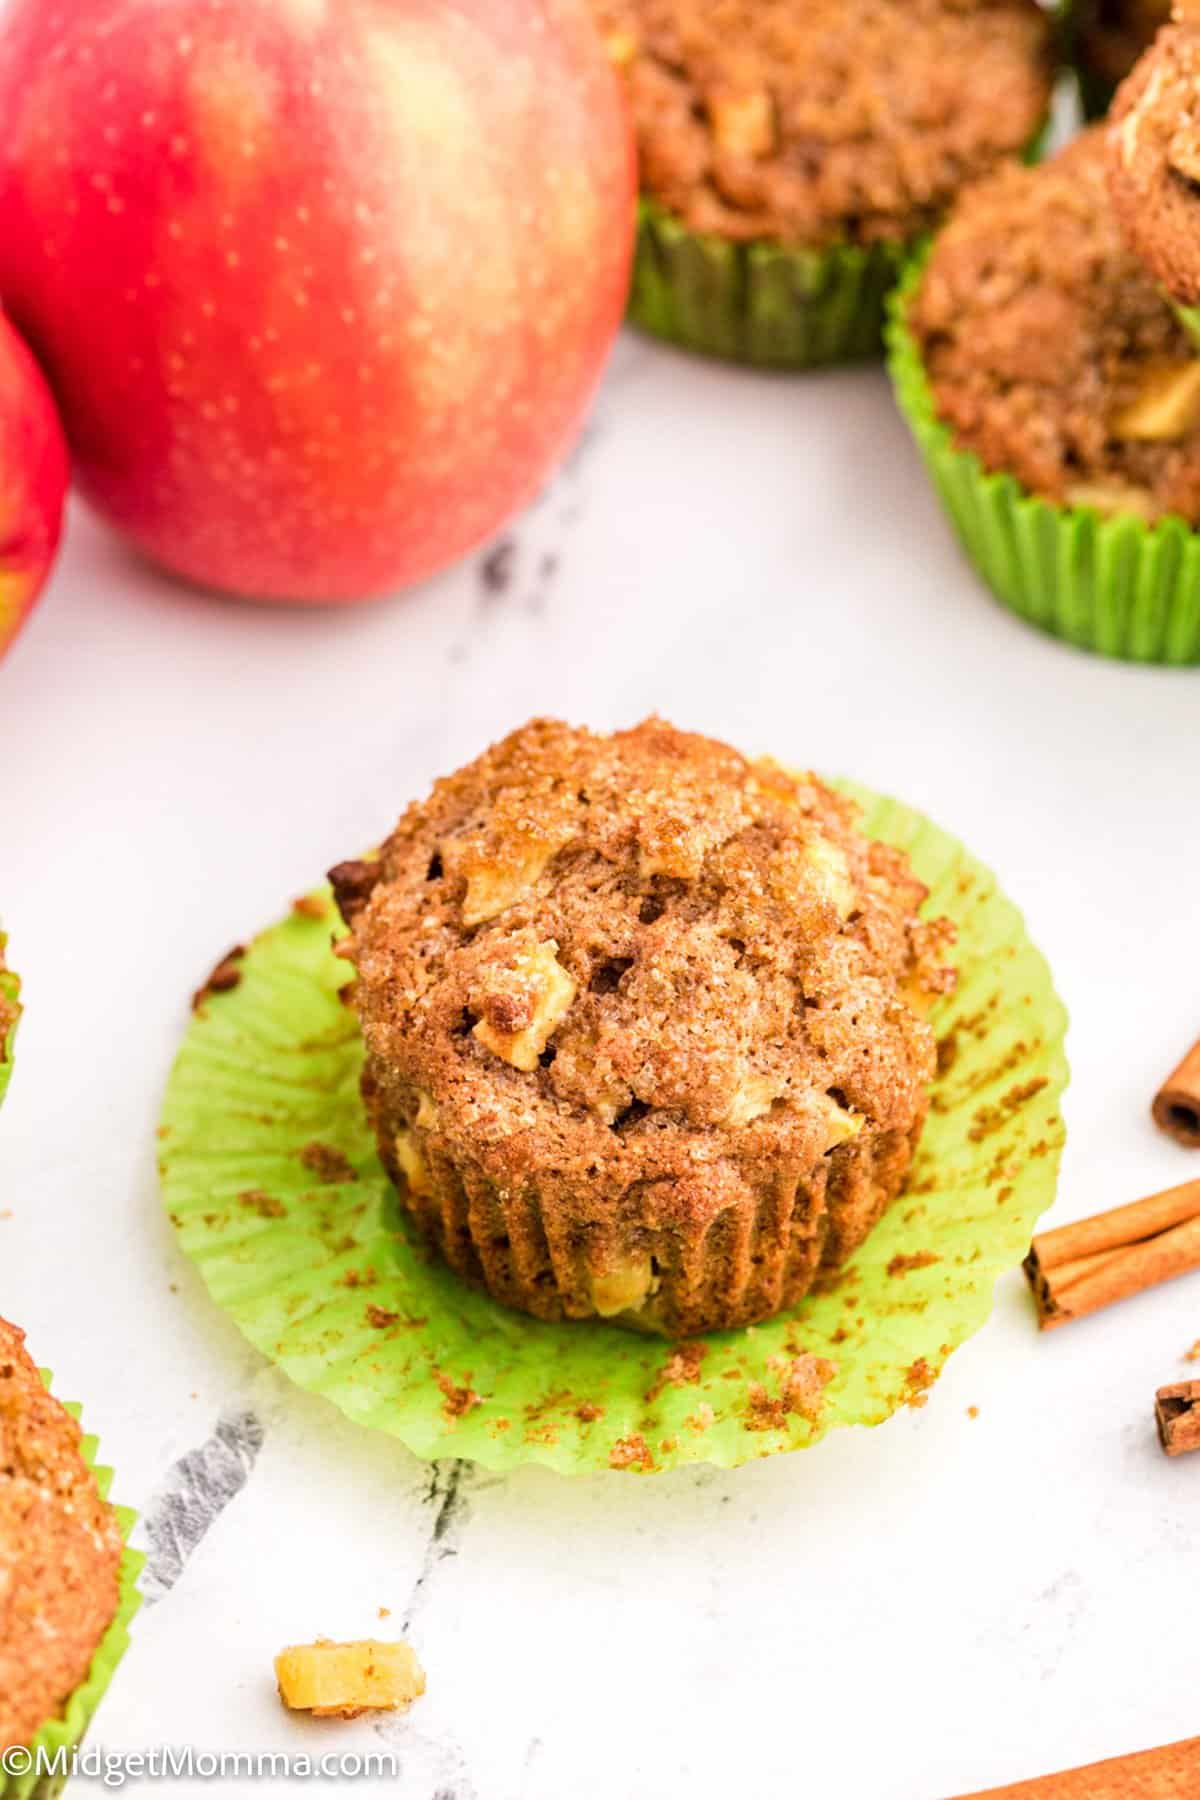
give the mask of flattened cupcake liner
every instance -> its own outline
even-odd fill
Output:
[[[62,1714],[41,1727],[25,1751],[7,1751],[5,1760],[11,1765],[8,1773],[0,1767],[0,1800],[48,1800],[60,1793],[69,1772],[70,1751],[79,1745],[129,1643],[129,1626],[142,1601],[136,1581],[146,1558],[127,1543],[138,1515],[124,1506],[113,1507],[125,1546],[120,1566],[118,1608],[94,1655],[88,1674],[70,1698]],[[96,1464],[97,1437],[85,1434],[80,1443],[81,1456],[94,1473],[101,1496],[107,1499],[113,1470]],[[66,1403],[66,1410],[78,1421],[81,1409],[76,1403]],[[28,1756],[28,1767],[19,1770],[14,1764],[23,1756]],[[50,1372],[43,1370],[41,1375],[48,1389],[52,1386]],[[57,1769],[61,1760],[62,1773],[49,1772]]]
[[[815,250],[758,242],[738,244],[714,235],[695,233],[655,202],[642,198],[629,315],[643,330],[692,351],[765,368],[796,370],[880,356],[886,299],[898,279],[910,246],[883,243],[863,248],[847,245]]]
[[[6,936],[0,931],[0,1104],[3,1103],[11,1077],[17,1027],[20,1016],[20,979],[5,963]]]
[[[1047,967],[991,875],[952,838],[902,804],[854,789],[869,833],[905,849],[931,892],[926,911],[957,921],[959,990],[933,1008],[942,1057],[929,1119],[906,1190],[837,1277],[767,1324],[675,1345],[598,1322],[550,1324],[508,1309],[460,1280],[418,1239],[380,1165],[358,1089],[364,1053],[356,1018],[339,995],[350,974],[329,948],[336,917],[326,895],[312,896],[248,947],[236,986],[206,996],[190,1024],[169,1082],[162,1119],[161,1171],[166,1209],[212,1295],[256,1346],[304,1388],[324,1395],[354,1420],[397,1437],[420,1457],[460,1456],[500,1470],[532,1461],[568,1474],[615,1468],[649,1472],[706,1460],[725,1466],[813,1444],[835,1426],[881,1423],[902,1404],[920,1402],[950,1353],[987,1320],[997,1276],[1020,1263],[1037,1218],[1052,1202],[1063,1133],[1059,1102],[1068,1075],[1062,1046],[1066,1020]]]
[[[1152,526],[1134,515],[1106,518],[1092,508],[1062,507],[1029,492],[1011,474],[987,472],[976,454],[956,447],[950,429],[940,420],[917,342],[908,326],[908,307],[920,283],[927,256],[917,257],[891,302],[888,335],[889,364],[896,396],[946,512],[969,560],[998,599],[1024,621],[1077,647],[1122,660],[1179,666],[1200,664],[1200,535],[1179,517],[1169,517]]]

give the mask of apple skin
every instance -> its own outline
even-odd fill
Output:
[[[4,655],[40,595],[55,559],[60,539],[70,471],[66,441],[54,400],[33,356],[6,319],[0,316],[0,659]]]
[[[421,580],[483,540],[537,490],[581,423],[624,309],[635,228],[636,163],[625,105],[584,0],[10,0],[0,30],[0,296],[40,358],[63,411],[81,493],[149,556],[193,582],[256,598],[316,602],[358,598]]]

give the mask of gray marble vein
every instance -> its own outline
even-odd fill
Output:
[[[188,1561],[218,1516],[245,1486],[264,1442],[264,1428],[258,1416],[250,1410],[229,1411],[219,1418],[213,1435],[202,1445],[184,1455],[169,1468],[162,1486],[146,1510],[143,1525],[148,1547],[147,1562],[141,1583],[146,1605],[154,1604],[176,1584]]]
[[[469,1517],[468,1491],[471,1469],[469,1464],[459,1459],[434,1463],[424,1497],[426,1505],[435,1511],[422,1562],[403,1617],[403,1630],[406,1635],[425,1598],[433,1573],[442,1562],[457,1555],[463,1530]]]

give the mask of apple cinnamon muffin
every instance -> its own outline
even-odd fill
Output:
[[[954,982],[944,956],[953,928],[918,916],[926,891],[901,855],[857,830],[853,805],[820,783],[653,720],[608,737],[538,720],[511,735],[408,809],[375,860],[344,863],[330,874],[350,935],[340,950],[357,968],[354,996],[367,1048],[362,1088],[384,1162],[410,1215],[454,1270],[506,1303],[547,1319],[600,1317],[676,1335],[751,1323],[795,1301],[858,1246],[902,1186],[925,1114],[935,1055],[924,1005]]]
[[[637,135],[643,196],[631,304],[635,322],[686,347],[767,366],[799,367],[876,355],[880,349],[884,300],[913,244],[939,220],[963,185],[1031,147],[1046,120],[1054,77],[1053,22],[1035,0],[753,0],[593,0],[609,51],[626,79]]]
[[[1127,246],[1107,191],[1105,128],[1095,126],[1039,168],[1008,168],[967,193],[938,239],[907,311],[907,325],[917,341],[938,416],[949,427],[958,448],[976,452],[985,469],[1014,475],[1026,490],[1066,508],[1089,507],[1106,516],[1132,515],[1150,523],[1172,513],[1195,525],[1200,519],[1200,366],[1192,342],[1151,276]]]
[[[74,1419],[48,1392],[17,1327],[0,1318],[0,1750],[29,1744],[42,1726],[59,1715],[87,1675],[95,1653],[117,1613],[123,1543],[116,1515],[101,1495],[95,1477],[81,1453],[81,1431]]]
[[[1110,116],[1109,167],[1112,201],[1129,245],[1174,301],[1188,308],[1200,306],[1200,0],[1188,0],[1175,8],[1181,19],[1163,30],[1119,91]]]

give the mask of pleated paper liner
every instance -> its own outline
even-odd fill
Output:
[[[999,600],[1026,622],[1079,648],[1128,661],[1182,666],[1200,663],[1200,535],[1179,517],[1168,517],[1152,526],[1134,515],[1106,518],[1093,509],[1062,507],[1028,492],[1012,475],[987,472],[976,454],[957,448],[948,427],[939,419],[919,349],[907,323],[908,308],[924,272],[926,255],[917,257],[891,302],[888,332],[889,363],[896,396],[946,512],[969,560]]]
[[[1045,964],[991,875],[948,835],[900,803],[853,790],[864,805],[867,831],[907,850],[932,891],[927,910],[958,922],[959,991],[933,1014],[943,1053],[932,1110],[908,1188],[833,1285],[775,1320],[680,1347],[598,1322],[548,1324],[507,1309],[457,1280],[412,1234],[379,1163],[358,1095],[362,1048],[355,1017],[338,996],[350,972],[329,950],[336,915],[325,896],[312,896],[248,948],[235,989],[206,997],[187,1032],[168,1086],[160,1136],[165,1207],[212,1294],[254,1344],[304,1388],[324,1395],[358,1422],[394,1435],[421,1457],[461,1456],[499,1470],[534,1461],[568,1474],[615,1467],[651,1471],[705,1460],[726,1466],[813,1444],[834,1426],[880,1424],[902,1404],[921,1400],[951,1352],[987,1320],[996,1278],[1025,1255],[1036,1219],[1052,1203],[1062,1136],[1065,1016]]]
[[[71,1696],[61,1716],[43,1725],[27,1748],[29,1767],[25,1770],[0,1771],[0,1800],[50,1800],[61,1791],[69,1765],[70,1751],[82,1741],[95,1712],[129,1643],[129,1626],[142,1600],[135,1583],[145,1560],[142,1554],[129,1548],[128,1540],[137,1514],[118,1505],[114,1509],[126,1548],[120,1565],[118,1606],[113,1620],[95,1652],[87,1676]],[[112,1470],[96,1464],[97,1438],[86,1434],[79,1443],[82,1456],[94,1473],[101,1495],[107,1499],[112,1479]],[[64,1758],[64,1774],[40,1773],[38,1763],[39,1752],[43,1769],[55,1769],[60,1756]],[[80,1406],[67,1402],[66,1410],[79,1420]],[[47,1388],[52,1387],[49,1372],[41,1371]],[[11,1761],[16,1753],[10,1751],[7,1758]]]
[[[0,1105],[5,1098],[12,1071],[16,1032],[21,1010],[19,997],[21,984],[18,976],[5,965],[6,936],[0,931]]]
[[[644,330],[689,350],[768,369],[793,370],[873,358],[881,354],[885,301],[900,275],[909,246],[881,244],[863,248],[848,245],[815,250],[760,243],[738,244],[714,235],[695,233],[657,204],[644,198],[641,203],[629,317]]]

